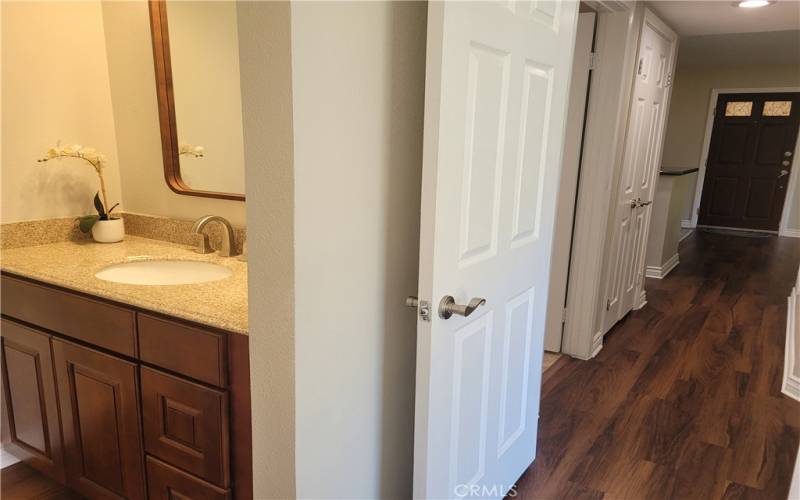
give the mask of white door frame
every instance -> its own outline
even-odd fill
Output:
[[[596,12],[579,13],[572,72],[569,89],[569,98],[566,133],[557,200],[557,207],[551,256],[550,285],[548,296],[547,314],[544,345],[546,351],[561,352],[562,337],[565,320],[565,303],[569,274],[569,263],[575,215],[575,205],[579,182],[581,155],[587,100],[592,68],[592,50],[597,16]]]
[[[607,244],[607,230],[612,208],[610,192],[618,183],[630,100],[634,79],[634,68],[644,10],[642,3],[604,2],[587,2],[598,13],[595,37],[596,66],[593,71],[586,118],[581,178],[578,193],[567,299],[567,311],[562,340],[562,353],[581,359],[590,359],[602,348],[602,312],[598,306],[602,299],[602,288],[604,269],[604,249]]]
[[[713,88],[711,94],[707,111],[707,118],[701,154],[692,210],[691,225],[692,229],[697,226],[700,205],[706,170],[706,166],[713,129],[716,104],[720,94],[772,93],[788,92],[800,93],[800,87],[762,87],[758,88]],[[790,173],[790,177],[787,187],[787,191],[779,228],[779,235],[784,236],[800,237],[800,230],[788,230],[788,212],[785,208],[793,203],[797,186],[797,168],[793,168]],[[800,132],[799,139],[796,143],[794,157],[800,154]]]

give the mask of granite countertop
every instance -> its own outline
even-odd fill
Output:
[[[102,244],[91,241],[69,241],[2,250],[0,267],[4,271],[62,287],[94,295],[118,302],[241,334],[248,334],[247,263],[232,257],[221,257],[216,254],[197,254],[190,246],[127,235],[121,243]],[[95,277],[95,273],[108,265],[132,261],[164,259],[190,260],[210,262],[230,268],[233,272],[232,276],[218,281],[184,285],[131,285],[104,281]]]

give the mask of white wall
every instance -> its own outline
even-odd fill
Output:
[[[249,335],[254,481],[255,498],[295,499],[295,416],[294,255],[294,204],[290,6],[288,2],[240,2],[238,6],[239,28],[247,198],[248,252]]]
[[[416,325],[414,312],[403,306],[403,298],[417,289],[419,220],[425,56],[426,3],[414,2],[292,3],[292,47],[294,115],[295,229],[296,465],[298,498],[411,498]]]
[[[185,219],[194,219],[207,214],[221,215],[236,225],[244,227],[246,210],[244,202],[182,195],[173,192],[167,185],[164,177],[149,16],[147,2],[143,0],[104,2],[102,8],[108,59],[108,68],[113,104],[114,121],[126,211]]]
[[[110,204],[122,201],[116,143],[104,39],[101,5],[99,1],[79,2],[1,2],[2,24],[2,193],[2,222],[73,216],[94,213],[92,198],[99,188],[97,176],[93,168],[81,160],[69,159],[40,164],[35,161],[60,139],[64,145],[75,143],[93,147],[104,153],[109,160],[105,175]]]

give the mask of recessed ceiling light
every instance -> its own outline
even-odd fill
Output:
[[[767,0],[743,0],[738,3],[738,7],[743,8],[754,8],[763,7],[769,5],[771,2]]]

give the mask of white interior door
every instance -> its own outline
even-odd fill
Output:
[[[414,475],[415,498],[456,498],[475,495],[476,488],[483,498],[501,498],[535,457],[541,370],[552,239],[578,2],[524,1],[518,2],[429,2],[421,225]],[[438,315],[439,302],[448,295],[464,306],[475,297],[487,301],[467,317],[455,315],[445,320]],[[429,306],[430,317],[422,317]]]
[[[563,158],[559,186],[557,193],[557,205],[550,275],[550,284],[544,346],[545,350],[553,352],[561,352],[561,347],[565,305],[573,228],[584,123],[591,65],[596,13],[586,12],[578,15],[576,36],[569,89],[568,106]]]
[[[612,266],[607,279],[606,298],[606,313],[604,317],[604,332],[608,330],[628,312],[643,305],[642,294],[644,279],[644,261],[654,188],[660,167],[666,117],[677,45],[677,35],[651,12],[646,9],[644,17],[638,52],[638,60],[628,123],[623,164],[613,224],[614,231],[609,262]]]

